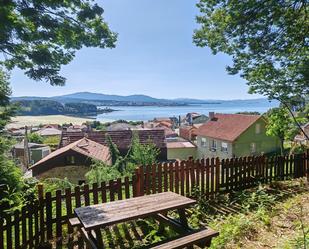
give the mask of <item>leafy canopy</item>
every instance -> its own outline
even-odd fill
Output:
[[[51,1],[47,0],[25,0],[21,1],[17,0],[2,1],[0,8],[0,50],[4,55],[0,63],[10,70],[17,67],[24,71],[27,76],[35,80],[44,80],[53,85],[63,85],[65,82],[65,78],[59,75],[60,70],[62,65],[66,65],[74,58],[75,52],[83,47],[113,48],[115,45],[117,34],[111,31],[103,18],[103,9],[90,0],[74,0],[70,1],[56,0]]]
[[[300,100],[309,95],[309,6],[308,1],[298,0],[277,0],[273,1],[259,0],[200,0],[197,5],[200,11],[200,15],[196,19],[200,27],[195,31],[193,39],[196,45],[202,47],[209,46],[214,54],[221,52],[225,53],[231,56],[234,64],[226,69],[231,74],[235,74],[239,73],[248,83],[250,93],[258,93],[267,96],[271,99],[277,99],[288,102],[292,98]]]
[[[149,139],[149,141],[145,144],[141,144],[139,140],[138,134],[133,134],[133,136],[131,148],[129,157],[131,162],[138,166],[142,166],[151,165],[157,162],[158,154],[159,156],[160,151],[153,142]]]

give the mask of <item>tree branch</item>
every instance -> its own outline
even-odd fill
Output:
[[[277,99],[287,108],[291,115],[294,121],[298,127],[304,135],[309,142],[309,137],[305,132],[304,130],[299,123],[296,118],[293,112],[288,104],[284,101],[279,98]]]

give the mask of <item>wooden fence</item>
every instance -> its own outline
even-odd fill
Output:
[[[263,156],[257,157],[247,157],[222,160],[215,159],[190,160],[171,163],[166,163],[138,168],[133,176],[110,181],[106,183],[78,186],[73,189],[59,190],[53,195],[49,192],[43,195],[43,189],[39,187],[39,198],[35,202],[0,219],[0,249],[5,248],[9,249],[16,248],[34,248],[43,242],[50,241],[55,242],[55,246],[60,249],[64,243],[69,248],[76,244],[83,249],[83,241],[74,235],[73,230],[68,224],[68,219],[74,216],[73,208],[129,198],[148,194],[171,191],[187,196],[192,196],[195,192],[208,198],[213,198],[216,194],[248,188],[261,183],[268,183],[275,180],[283,180],[308,176],[309,164],[309,153],[282,157],[276,157],[268,158]]]

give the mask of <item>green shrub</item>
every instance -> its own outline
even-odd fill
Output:
[[[254,220],[243,214],[238,214],[240,215],[231,215],[226,218],[225,218],[224,222],[220,222],[217,220],[215,220],[209,225],[214,228],[220,232],[219,236],[212,240],[211,246],[210,248],[216,249],[225,248],[226,245],[231,242],[236,243],[240,240],[245,237],[250,237],[254,234],[256,233],[256,224]]]

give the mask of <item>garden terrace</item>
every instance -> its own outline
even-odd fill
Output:
[[[178,162],[160,164],[138,168],[133,176],[101,183],[96,183],[90,186],[88,185],[78,186],[73,189],[58,190],[53,194],[49,192],[45,193],[40,184],[38,199],[31,205],[25,206],[12,213],[8,213],[0,222],[0,248],[33,248],[42,243],[48,241],[52,242],[55,247],[60,248],[64,246],[69,247],[75,245],[82,249],[84,245],[81,237],[68,223],[69,219],[74,217],[74,209],[78,207],[124,199],[156,193],[171,191],[189,197],[198,195],[205,200],[214,200],[222,194],[231,193],[256,186],[261,183],[267,184],[280,180],[285,180],[308,177],[309,159],[308,153],[286,156],[278,156],[269,158],[264,156],[237,158],[222,160],[216,159],[190,160]],[[109,239],[110,243],[132,247],[133,240],[149,238],[151,230],[145,227],[145,223],[130,222],[120,226],[123,230],[119,231],[119,226],[104,230],[104,237],[113,238],[112,234],[124,236],[126,242]]]

